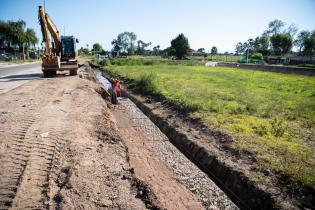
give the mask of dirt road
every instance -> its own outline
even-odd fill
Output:
[[[103,93],[99,85],[85,78],[92,78],[88,68],[82,67],[79,72],[79,77],[61,76],[53,78],[40,78],[24,84],[8,92],[0,94],[0,209],[146,209],[201,209],[205,207],[198,197],[194,193],[178,180],[175,174],[166,164],[150,144],[146,143],[137,130],[123,130],[123,123],[118,122],[112,114],[106,102],[99,93]]]

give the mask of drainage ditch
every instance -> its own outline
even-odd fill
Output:
[[[168,117],[161,115],[150,106],[150,102],[146,104],[146,100],[131,93],[123,90],[123,95],[130,99],[135,104],[168,138],[171,143],[193,163],[213,180],[228,196],[240,209],[288,209],[292,208],[292,205],[286,201],[280,202],[281,196],[274,198],[273,194],[260,188],[251,181],[240,171],[224,163],[218,156],[199,144],[196,139],[192,139],[190,135],[175,127],[169,122]],[[105,77],[99,81],[103,84]],[[100,77],[101,73],[98,73],[98,77]]]

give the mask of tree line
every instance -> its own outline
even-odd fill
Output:
[[[118,33],[117,38],[116,38],[111,41],[112,46],[113,46],[111,50],[109,51],[105,51],[102,46],[98,43],[93,44],[91,51],[89,50],[88,45],[84,49],[82,46],[79,50],[79,53],[84,54],[94,53],[105,54],[112,54],[113,56],[126,55],[160,55],[161,51],[160,47],[159,45],[153,46],[152,50],[148,48],[151,47],[152,43],[150,42],[146,42],[142,40],[137,40],[137,35],[133,32],[123,32],[119,34]]]
[[[303,30],[298,33],[298,27],[292,24],[285,29],[286,23],[277,19],[270,22],[267,29],[263,33],[261,36],[257,36],[255,39],[249,38],[245,43],[239,42],[237,43],[235,49],[235,55],[251,55],[255,53],[259,53],[263,56],[267,56],[271,55],[282,56],[287,54],[292,53],[292,49],[295,45],[298,50],[297,54],[304,56],[313,56],[315,53],[315,30],[311,31]]]
[[[98,43],[93,44],[91,52],[89,49],[87,44],[86,48],[81,47],[79,50],[79,54],[89,54],[91,53],[110,54],[115,57],[115,56],[134,55],[148,55],[163,56],[167,57],[169,56],[173,56],[179,59],[182,59],[191,54],[191,50],[189,45],[188,40],[183,34],[179,34],[176,38],[171,41],[171,46],[161,51],[160,45],[153,46],[152,50],[148,48],[153,44],[150,42],[146,42],[142,40],[137,40],[137,35],[132,32],[123,32],[118,34],[117,38],[113,39],[111,43],[112,47],[111,51],[105,51],[102,46]]]
[[[297,46],[298,52],[294,54],[306,56],[313,56],[315,53],[315,31],[300,31],[298,34],[298,28],[292,24],[289,27],[285,28],[286,24],[282,21],[277,19],[270,22],[267,29],[263,33],[262,35],[258,36],[254,39],[250,38],[245,43],[239,42],[235,48],[235,55],[244,55],[248,57],[259,59],[263,59],[264,56],[271,56],[269,55],[282,56],[291,53],[293,46]],[[170,42],[170,46],[163,50],[161,49],[159,45],[155,46],[151,49],[147,49],[153,44],[150,42],[146,42],[142,40],[137,40],[137,35],[132,32],[125,32],[118,34],[117,38],[116,38],[111,41],[112,47],[111,51],[106,52],[98,42],[93,45],[92,53],[110,54],[114,56],[135,55],[160,55],[164,57],[174,57],[177,59],[185,59],[194,52],[194,54],[207,56],[205,48],[200,48],[196,51],[193,51],[190,47],[188,39],[184,34],[180,34]],[[218,48],[214,46],[211,49],[210,54],[214,55],[218,54]],[[90,53],[87,45],[87,48],[81,48],[79,52],[87,54]],[[228,52],[223,54],[229,54]]]
[[[33,28],[26,28],[26,23],[25,21],[20,19],[21,20],[15,21],[6,21],[0,20],[0,47],[4,49],[5,49],[6,52],[21,52],[28,55],[30,49],[35,49],[35,46],[38,42],[39,41]]]

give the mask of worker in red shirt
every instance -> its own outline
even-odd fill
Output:
[[[114,78],[112,78],[111,81],[112,88],[110,89],[112,89],[111,100],[113,104],[117,104],[118,103],[117,98],[118,97],[122,96],[121,95],[121,88],[120,81]]]
[[[120,81],[118,80],[116,80],[115,90],[116,90],[117,97],[120,97],[121,95],[121,88]]]

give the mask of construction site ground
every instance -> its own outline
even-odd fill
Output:
[[[79,76],[60,75],[50,78],[36,78],[0,95],[0,209],[238,209],[227,196],[201,171],[173,146],[161,132],[129,99],[121,98],[118,105],[112,105],[104,99],[107,93],[95,80],[92,70],[86,65],[79,69]]]

